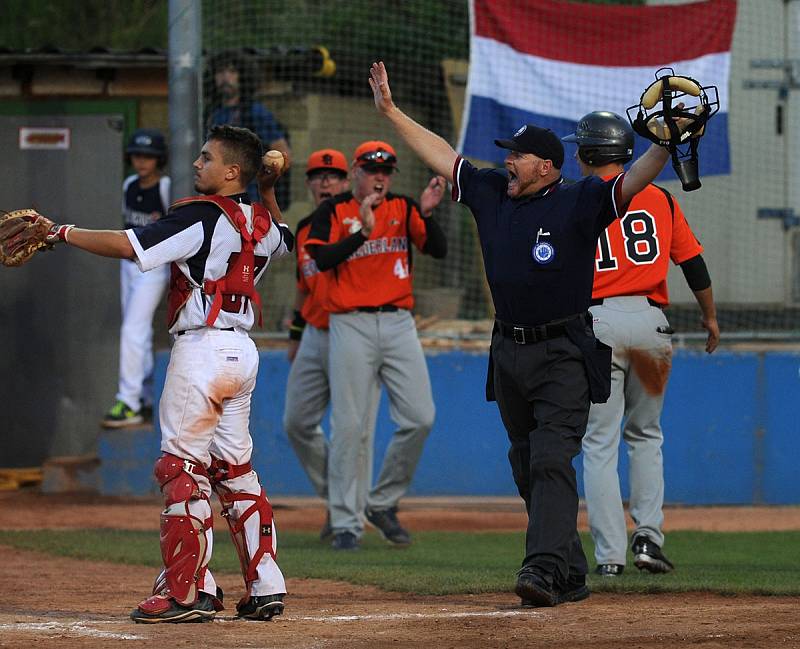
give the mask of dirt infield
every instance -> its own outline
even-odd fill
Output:
[[[427,649],[478,647],[588,647],[594,649],[672,647],[800,647],[800,601],[794,597],[722,597],[699,593],[675,595],[625,595],[595,594],[585,602],[548,609],[520,609],[513,594],[418,597],[330,581],[288,579],[287,613],[270,623],[238,621],[229,616],[232,605],[214,623],[202,625],[135,625],[126,618],[136,599],[150,589],[153,575],[146,569],[60,558],[48,559],[40,554],[4,547],[0,581],[6,586],[0,613],[0,648],[102,648],[123,642],[132,647],[222,647],[226,649],[269,647],[291,648],[312,647],[423,647]],[[158,501],[126,501],[98,498],[50,497],[8,492],[0,494],[0,529],[100,527],[135,529],[158,528]],[[407,500],[401,516],[412,530],[434,529],[521,530],[526,516],[515,500],[460,499],[452,500]],[[800,507],[752,508],[667,508],[666,529],[732,530],[800,529]],[[318,500],[275,498],[276,516],[282,529],[318,529],[325,515]],[[237,593],[242,589],[239,575],[221,573],[216,576],[227,593]]]

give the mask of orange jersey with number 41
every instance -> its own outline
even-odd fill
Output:
[[[592,299],[631,295],[645,296],[665,307],[669,302],[667,280],[670,259],[674,264],[679,264],[703,252],[703,248],[694,235],[679,205],[666,191],[651,183],[633,198],[624,217],[613,221],[598,239]]]
[[[359,307],[371,307],[391,305],[410,310],[414,303],[412,292],[412,244],[422,251],[427,238],[427,232],[417,204],[410,198],[389,193],[374,210],[375,226],[368,240],[345,260],[330,271],[326,308],[329,312],[336,313],[351,311]],[[350,235],[360,223],[359,214],[360,204],[349,191],[323,202],[314,214],[311,232],[304,245],[323,245],[340,241]]]

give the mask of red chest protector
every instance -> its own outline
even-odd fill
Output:
[[[216,195],[183,198],[171,206],[171,210],[193,203],[207,202],[216,205],[226,216],[231,224],[241,237],[241,252],[231,254],[226,275],[219,280],[205,280],[203,287],[195,287],[181,271],[176,263],[172,262],[168,301],[168,326],[172,327],[177,319],[179,313],[188,301],[192,291],[196,288],[202,288],[205,294],[214,297],[206,322],[207,326],[213,326],[223,306],[226,311],[239,312],[247,299],[251,300],[258,309],[258,325],[262,324],[260,295],[255,288],[256,264],[254,249],[267,233],[271,226],[270,214],[264,206],[258,203],[252,205],[253,232],[247,230],[246,217],[236,202],[229,198]]]

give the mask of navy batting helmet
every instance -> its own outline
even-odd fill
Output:
[[[561,139],[566,142],[575,142],[578,146],[578,155],[585,164],[593,166],[600,166],[614,162],[622,164],[629,161],[633,157],[634,135],[630,122],[622,117],[610,111],[596,111],[583,116],[580,120],[576,132]]]
[[[158,129],[139,129],[134,131],[129,140],[126,148],[125,153],[129,155],[136,154],[159,157],[162,165],[166,161],[167,153],[167,148],[164,136]]]

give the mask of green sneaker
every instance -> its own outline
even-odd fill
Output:
[[[142,425],[144,419],[141,413],[133,410],[122,401],[118,400],[107,413],[101,423],[104,428],[119,428]]]

